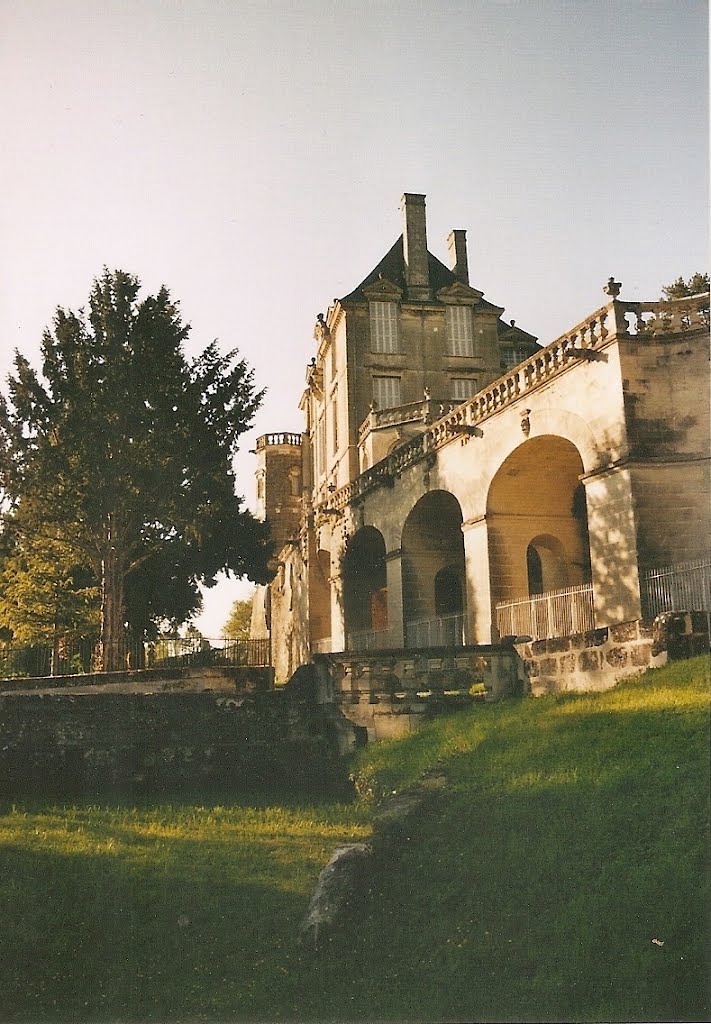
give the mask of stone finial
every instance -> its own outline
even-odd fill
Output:
[[[614,276],[610,276],[607,283],[603,289],[604,293],[608,295],[613,299],[616,299],[621,291],[622,283],[615,281]]]

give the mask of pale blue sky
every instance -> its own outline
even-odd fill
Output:
[[[708,266],[708,36],[706,3],[695,0],[470,0],[466,2],[255,2],[211,0],[0,0],[0,87],[3,97],[3,154],[0,173],[0,370],[4,379],[15,347],[36,359],[41,333],[58,304],[75,308],[85,302],[92,279],[104,264],[133,271],[152,292],[165,282],[193,326],[193,351],[217,337],[225,349],[237,345],[270,393],[239,463],[241,490],[253,500],[251,443],[258,432],[302,428],[298,404],[317,313],[361,280],[400,234],[399,200],[403,191],[427,193],[429,249],[446,261],[445,235],[454,227],[468,229],[471,282],[545,344],[603,303],[602,285],[611,273],[623,282],[623,298],[656,298],[663,283]],[[234,594],[243,592],[232,583],[209,596],[203,631],[218,633]]]

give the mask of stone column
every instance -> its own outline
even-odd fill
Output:
[[[393,648],[399,648],[404,647],[403,597],[402,582],[402,553],[400,548],[386,554],[387,590],[389,646]]]
[[[583,478],[586,496],[596,628],[641,618],[641,609],[636,529],[630,472],[625,467],[599,471]]]
[[[462,524],[465,555],[466,589],[465,642],[472,644],[488,644],[492,642],[492,626],[494,615],[491,600],[487,518],[483,515]]]

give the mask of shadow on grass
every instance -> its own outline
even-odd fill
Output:
[[[472,712],[468,721],[444,723],[402,748],[402,759],[420,763],[426,746],[451,783],[437,807],[405,846],[399,863],[368,900],[356,941],[336,939],[334,963],[348,955],[349,977],[366,977],[367,996],[341,981],[329,963],[320,964],[319,987],[339,991],[356,1019],[440,1020],[496,1021],[704,1021],[709,1019],[709,850],[708,697],[673,694],[630,712],[631,695],[621,690],[605,696],[513,703]],[[473,734],[477,738],[467,750],[455,749]]]
[[[300,970],[296,934],[317,874],[334,846],[358,830],[346,808],[273,807],[262,813],[253,807],[176,805],[156,809],[68,807],[43,809],[18,806],[0,820],[3,844],[0,853],[0,972],[2,979],[2,1020],[97,1020],[274,1019],[293,1003],[294,972]]]

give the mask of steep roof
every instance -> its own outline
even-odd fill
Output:
[[[401,235],[384,257],[360,283],[354,290],[341,298],[341,302],[367,300],[363,289],[383,278],[398,286],[405,294],[406,288],[405,265],[403,247],[403,236]],[[430,287],[434,296],[441,289],[458,282],[457,276],[428,250],[428,266]],[[498,308],[483,298],[477,306],[481,309],[494,309]]]

